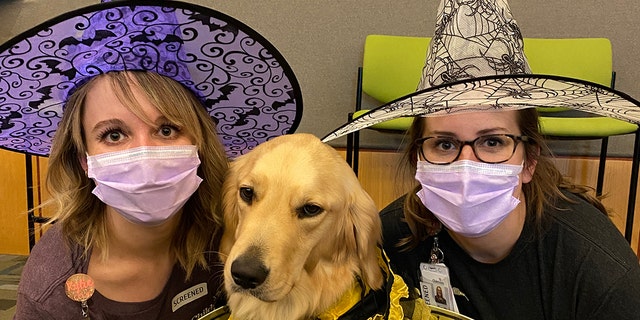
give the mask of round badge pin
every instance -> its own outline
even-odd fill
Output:
[[[66,280],[65,287],[65,291],[67,296],[71,299],[78,302],[83,302],[88,300],[93,294],[95,290],[94,280],[87,274],[78,273],[71,276]]]

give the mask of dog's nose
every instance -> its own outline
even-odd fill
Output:
[[[231,268],[231,274],[235,283],[245,289],[253,289],[264,283],[269,273],[269,271],[260,261],[250,257],[241,256],[232,263]]]

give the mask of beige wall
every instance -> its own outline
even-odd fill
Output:
[[[419,36],[433,36],[435,12],[440,0],[362,0],[304,1],[282,0],[193,0],[193,2],[219,10],[251,26],[274,44],[291,64],[301,84],[305,109],[298,132],[308,132],[323,136],[346,121],[347,113],[353,109],[357,68],[360,64],[365,35],[374,33]],[[640,49],[638,17],[640,12],[637,0],[510,0],[510,7],[525,37],[606,37],[611,39],[614,51],[614,67],[618,74],[617,88],[640,99],[640,64],[637,56]],[[27,29],[35,24],[62,12],[99,1],[75,0],[1,0],[0,5],[0,41]],[[631,155],[632,138],[612,138],[610,150],[613,155]],[[363,140],[370,145],[393,144],[388,137],[366,132]],[[591,144],[562,144],[560,148],[575,148],[588,153],[598,149]],[[373,107],[376,102],[366,101]],[[338,145],[345,140],[337,140]]]

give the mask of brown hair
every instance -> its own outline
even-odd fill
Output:
[[[527,218],[533,221],[539,231],[546,224],[545,208],[555,205],[558,199],[570,200],[560,190],[564,190],[579,195],[604,213],[607,211],[599,200],[590,194],[592,189],[588,187],[573,184],[561,174],[550,158],[551,153],[540,131],[538,121],[538,111],[534,108],[527,108],[516,111],[517,123],[522,135],[529,137],[529,141],[523,143],[525,150],[525,168],[535,164],[535,172],[530,182],[522,185],[522,189],[525,195]],[[419,242],[436,233],[441,229],[441,224],[437,219],[422,203],[416,194],[422,186],[416,185],[404,200],[404,211],[405,219],[412,233],[409,237],[400,240],[398,246],[404,246],[408,249],[414,248]],[[415,173],[417,162],[418,145],[414,141],[422,136],[425,126],[424,118],[416,117],[407,133],[408,142],[402,159],[401,170]]]
[[[61,122],[54,138],[48,166],[47,187],[57,205],[57,211],[53,219],[62,225],[63,234],[68,241],[83,246],[85,257],[93,246],[100,248],[104,258],[108,254],[107,241],[108,234],[105,216],[105,204],[91,193],[95,186],[93,181],[87,177],[81,164],[86,153],[82,122],[83,107],[87,93],[98,77],[106,77],[121,102],[140,118],[151,124],[150,120],[145,117],[131,90],[130,85],[137,85],[150,101],[167,119],[181,128],[195,140],[201,162],[197,174],[204,180],[184,206],[179,225],[172,243],[172,250],[181,266],[187,271],[187,279],[196,265],[207,268],[208,264],[205,258],[205,252],[211,249],[217,249],[217,244],[212,242],[219,234],[222,225],[221,216],[221,190],[224,176],[229,166],[224,149],[216,134],[215,125],[208,113],[193,93],[174,80],[151,72],[128,72],[112,72],[95,77],[79,88],[70,96]]]

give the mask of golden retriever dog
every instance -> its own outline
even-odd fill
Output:
[[[364,191],[352,170],[336,151],[311,134],[292,134],[278,137],[260,145],[250,152],[233,161],[224,185],[224,231],[221,241],[220,255],[224,264],[224,278],[229,307],[234,320],[305,319],[313,318],[334,304],[358,281],[373,289],[382,288],[384,277],[379,263],[378,246],[381,241],[381,227],[377,208],[368,194]]]

